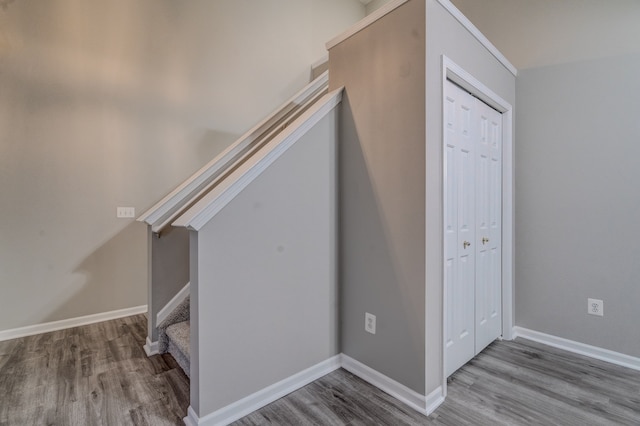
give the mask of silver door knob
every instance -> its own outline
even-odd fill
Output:
[[[485,237],[482,238],[482,243],[483,245],[489,242],[489,238]]]
[[[465,249],[471,245],[471,243],[467,241],[464,241],[463,244],[463,248]]]

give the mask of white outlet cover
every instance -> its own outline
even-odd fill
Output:
[[[588,314],[593,315],[599,316],[603,316],[604,315],[604,311],[603,300],[588,298]]]
[[[365,331],[370,333],[372,334],[376,334],[376,316],[367,312],[366,314],[365,312]]]

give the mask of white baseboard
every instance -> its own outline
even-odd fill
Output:
[[[381,373],[358,361],[344,354],[341,354],[341,364],[343,368],[406,404],[417,411],[425,415],[431,414],[444,400],[444,395],[440,386],[427,396],[422,395],[415,391]]]
[[[0,331],[0,341],[10,340],[12,339],[71,328],[115,319],[143,313],[147,312],[147,305],[140,306],[101,313],[62,320]]]
[[[156,326],[162,323],[174,309],[178,307],[178,305],[190,295],[190,282],[189,282],[157,313],[156,320]]]
[[[640,358],[627,355],[617,352],[551,335],[536,331],[516,326],[513,333],[515,338],[520,337],[571,352],[636,370],[640,370]]]
[[[155,355],[159,354],[158,342],[156,341],[152,342],[148,336],[147,336],[146,340],[146,344],[143,347],[147,356],[149,357]]]
[[[200,419],[190,405],[188,412],[188,416],[183,419],[184,423],[189,426],[197,426],[204,425],[208,426],[219,425],[226,425],[245,416],[258,409],[308,384],[333,371],[341,367],[339,354],[270,386],[205,416]]]
[[[426,406],[424,414],[429,415],[435,411],[445,400],[445,398],[442,386],[439,386],[433,391],[425,397],[425,404]]]

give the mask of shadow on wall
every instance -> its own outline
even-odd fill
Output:
[[[82,281],[77,290],[66,295],[65,299],[43,318],[38,318],[36,322],[45,322],[115,310],[129,308],[146,304],[147,276],[147,268],[146,225],[136,222],[131,222],[114,236],[84,259],[72,273],[80,277]]]
[[[402,218],[395,210],[395,201],[402,202],[401,198],[392,201],[394,188],[385,181],[385,176],[398,172],[381,166],[379,150],[386,148],[367,144],[354,118],[348,96],[344,94],[341,118],[340,170],[341,180],[339,200],[340,212],[340,258],[341,342],[342,352],[419,392],[424,392],[424,313],[422,309],[424,297],[424,283],[413,280],[406,271],[410,270],[411,256],[406,256],[407,246],[412,244],[404,240]],[[366,311],[377,316],[377,329],[375,338],[364,331],[364,317]]]
[[[202,134],[195,148],[199,158],[204,157],[209,161],[226,149],[230,145],[238,139],[239,135],[212,129],[204,129]]]

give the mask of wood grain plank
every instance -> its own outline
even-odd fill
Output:
[[[236,426],[263,425],[434,425],[442,426],[523,425],[640,425],[640,372],[602,362],[522,339],[495,342],[449,378],[447,401],[429,417],[423,416],[385,393],[343,370],[338,370],[235,422]],[[142,314],[131,317],[8,341],[0,343],[0,425],[181,425],[189,403],[189,381],[170,354],[146,357],[142,349],[146,335],[146,319]]]

